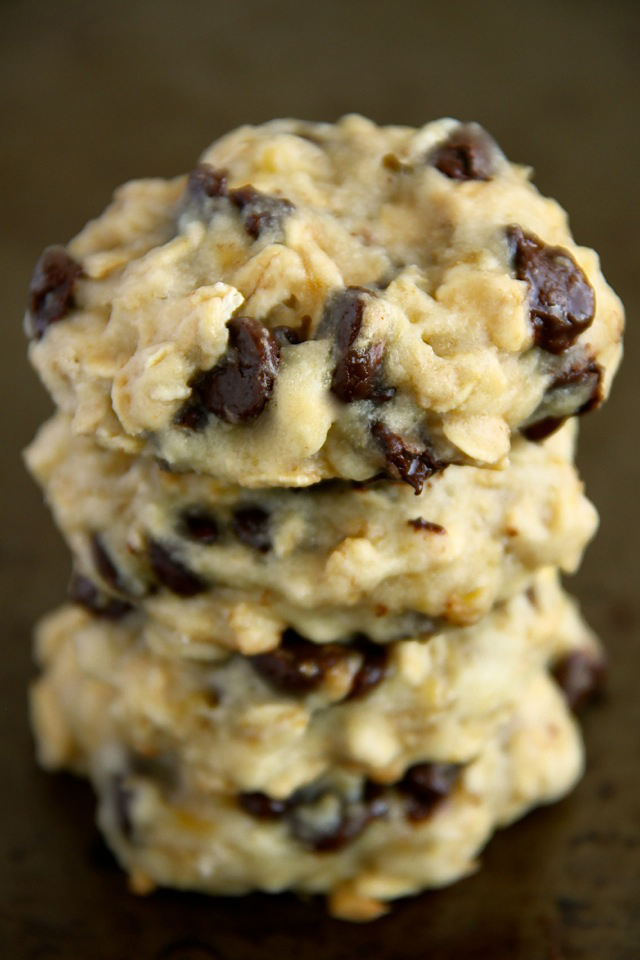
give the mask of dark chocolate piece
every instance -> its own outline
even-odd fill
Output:
[[[348,650],[340,645],[331,643],[320,644],[309,641],[290,628],[283,635],[280,646],[272,651],[251,656],[250,661],[259,675],[277,690],[292,694],[303,694],[318,688],[322,683],[328,670],[349,654]]]
[[[229,347],[219,362],[210,370],[199,373],[191,383],[193,395],[178,414],[175,421],[178,425],[192,429],[201,429],[206,422],[207,410],[228,423],[236,424],[255,419],[263,410],[272,393],[280,361],[279,347],[276,339],[264,324],[252,318],[234,317],[226,323],[229,330]]]
[[[451,179],[462,181],[475,180],[486,181],[491,179],[495,172],[495,157],[497,150],[495,142],[484,129],[477,124],[461,124],[452,131],[447,140],[433,149],[427,157],[427,162]]]
[[[404,776],[396,785],[396,789],[406,796],[405,812],[408,818],[414,822],[426,819],[443,800],[451,794],[463,765],[452,763],[428,762],[414,765],[407,770]]]
[[[268,552],[272,546],[270,532],[271,519],[269,513],[259,506],[246,506],[235,510],[232,517],[232,524],[235,534],[241,542],[250,547],[264,553]]]
[[[334,394],[346,404],[359,400],[370,400],[383,401],[391,399],[395,392],[394,388],[380,386],[379,376],[385,348],[381,342],[374,343],[363,349],[358,349],[353,346],[360,333],[366,299],[371,293],[363,288],[349,287],[330,298],[319,328],[319,336],[334,335],[337,359],[332,379],[331,388]]]
[[[299,327],[293,327],[286,325],[281,325],[271,328],[271,332],[280,347],[291,345],[297,345],[306,341],[309,337],[311,325],[311,317],[306,314],[302,316]]]
[[[387,647],[373,642],[363,635],[357,638],[349,645],[351,649],[355,649],[361,655],[361,663],[353,678],[350,690],[345,700],[359,699],[369,694],[375,687],[381,683],[387,673],[389,656]]]
[[[517,279],[528,282],[529,288],[529,309],[534,331],[534,343],[545,351],[556,354],[566,351],[593,321],[595,309],[595,294],[587,278],[570,253],[562,247],[548,245],[532,234],[525,233],[519,225],[510,225],[506,230],[511,259]]]
[[[218,525],[216,519],[207,510],[197,507],[187,507],[182,512],[180,516],[180,526],[181,532],[191,539],[201,544],[208,545],[216,543],[218,539]]]
[[[276,820],[285,815],[290,808],[291,802],[291,798],[280,799],[274,798],[262,792],[256,791],[251,792],[243,792],[238,795],[238,801],[241,808],[247,813],[259,819]]]
[[[74,574],[69,585],[68,593],[70,600],[98,617],[110,620],[119,620],[131,612],[134,608],[131,603],[117,598],[111,597],[104,593],[88,578],[79,574]]]
[[[568,705],[572,711],[578,712],[599,696],[603,691],[607,668],[607,662],[605,656],[593,650],[576,650],[567,654],[557,661],[552,668],[552,675],[562,690]]]
[[[416,530],[422,530],[441,535],[446,533],[446,529],[441,525],[431,521],[426,520],[422,517],[418,517],[407,521],[408,524]]]
[[[554,433],[563,426],[566,421],[567,417],[557,417],[549,416],[535,422],[521,429],[522,435],[528,440],[532,442],[541,442]]]
[[[376,421],[372,426],[372,433],[378,442],[386,459],[390,475],[410,484],[417,495],[421,492],[425,481],[438,472],[444,470],[447,464],[437,460],[433,454],[426,446],[421,448],[415,444],[402,438],[393,432],[380,421]]]
[[[64,318],[75,306],[74,291],[76,280],[84,275],[82,266],[68,254],[62,246],[51,246],[46,249],[37,262],[29,288],[28,334],[34,339],[40,340],[50,325]]]
[[[294,837],[304,846],[318,853],[328,853],[337,851],[359,836],[372,821],[386,816],[388,812],[388,801],[384,788],[370,781],[364,781],[360,798],[352,799],[340,795],[330,789],[303,788],[294,795],[292,808],[288,815],[289,827]]]
[[[197,202],[201,202],[207,199],[215,199],[227,196],[228,188],[228,178],[226,170],[218,170],[208,163],[200,163],[189,175],[186,188],[187,196]]]
[[[569,369],[558,374],[546,390],[541,406],[542,409],[553,407],[555,396],[557,406],[557,394],[561,391],[568,391],[576,395],[577,409],[559,416],[546,416],[522,428],[521,432],[529,441],[540,442],[558,430],[566,421],[569,415],[582,415],[598,408],[603,401],[602,384],[602,369],[596,362],[590,361],[583,364],[573,364]]]
[[[249,184],[229,191],[228,195],[231,202],[243,215],[244,228],[249,236],[256,240],[265,231],[273,232],[277,230],[281,230],[285,219],[294,212],[295,207],[288,199],[262,193]]]
[[[154,540],[150,540],[148,546],[149,558],[154,574],[162,584],[177,595],[188,597],[198,594],[207,590],[208,586],[204,580],[175,557],[166,546]]]

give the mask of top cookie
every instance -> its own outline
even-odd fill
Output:
[[[304,486],[333,476],[361,480],[382,473],[407,481],[418,493],[427,478],[450,462],[498,466],[509,452],[513,430],[541,440],[569,416],[595,408],[606,396],[621,354],[622,306],[602,276],[595,252],[574,245],[563,210],[529,184],[528,169],[509,163],[483,128],[446,119],[421,128],[379,127],[359,116],[347,116],[334,125],[285,120],[237,130],[214,144],[187,178],[132,182],[119,189],[112,205],[65,248],[45,250],[32,279],[27,325],[32,360],[59,406],[73,415],[73,429],[111,446],[156,456],[177,470],[195,470],[246,486]]]

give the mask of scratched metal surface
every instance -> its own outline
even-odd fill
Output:
[[[444,960],[636,960],[640,955],[640,655],[638,632],[638,416],[639,208],[640,6],[630,2],[491,2],[430,5],[416,0],[300,3],[112,0],[109,4],[7,0],[0,8],[0,75],[2,79],[0,181],[3,199],[0,268],[3,321],[0,388],[3,434],[0,581],[4,633],[0,666],[0,891],[0,955],[14,960],[207,960],[413,958]],[[362,928],[327,919],[319,902],[284,896],[218,900],[168,892],[135,899],[95,834],[91,790],[71,777],[42,775],[35,766],[26,713],[31,623],[63,596],[69,568],[66,554],[18,455],[51,406],[25,362],[20,320],[30,269],[44,244],[65,240],[104,206],[114,185],[134,176],[183,172],[211,139],[237,124],[283,114],[329,120],[356,109],[381,122],[419,123],[446,114],[483,122],[512,158],[534,164],[538,186],[568,207],[575,235],[601,252],[606,275],[626,302],[629,319],[627,359],[608,408],[584,422],[580,460],[590,494],[601,510],[602,529],[572,587],[612,655],[609,695],[587,716],[588,774],[571,797],[501,833],[487,848],[480,873],[454,887],[400,903],[390,917]]]

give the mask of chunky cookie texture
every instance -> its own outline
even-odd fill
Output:
[[[138,893],[163,885],[223,894],[286,890],[326,894],[333,915],[354,921],[376,918],[394,898],[452,882],[476,869],[478,855],[494,829],[570,790],[582,771],[582,745],[574,716],[602,691],[607,659],[558,580],[575,570],[598,522],[573,463],[578,417],[605,402],[621,355],[622,306],[601,275],[596,254],[574,243],[563,210],[531,186],[528,169],[512,164],[481,126],[445,119],[417,129],[379,126],[352,115],[334,125],[285,120],[237,130],[213,144],[183,178],[132,182],[67,246],[44,251],[30,285],[26,320],[30,357],[58,407],[27,450],[26,459],[71,550],[73,567],[67,602],[38,624],[31,709],[41,765],[88,776],[99,798],[99,825]]]
[[[597,406],[606,396],[620,356],[622,306],[603,279],[594,253],[573,243],[563,210],[534,190],[525,168],[509,163],[493,140],[477,126],[444,119],[423,128],[381,127],[351,115],[334,125],[280,121],[238,130],[213,145],[186,179],[141,181],[121,187],[112,206],[68,245],[45,254],[34,274],[27,327],[33,337],[30,356],[57,403],[71,416],[74,433],[94,436],[111,448],[158,456],[179,470],[196,470],[246,487],[303,486],[334,477],[362,480],[381,473],[409,484],[417,491],[448,464],[501,465],[520,429],[536,440],[569,417]]]
[[[54,708],[60,715],[56,730],[67,724],[66,736],[55,742],[40,723],[42,756],[52,765],[66,764],[73,755],[71,741],[91,753],[98,749],[107,723],[110,737],[136,756],[171,756],[188,782],[232,795],[259,793],[279,801],[341,767],[382,785],[401,781],[407,769],[427,760],[467,765],[477,754],[499,718],[513,710],[533,675],[543,671],[554,679],[572,709],[591,692],[586,678],[605,666],[598,645],[550,570],[537,575],[530,590],[498,606],[475,626],[439,631],[427,641],[413,637],[384,648],[363,638],[350,645],[315,644],[289,631],[276,651],[248,657],[218,650],[218,659],[193,658],[188,648],[167,651],[157,642],[155,622],[141,613],[115,621],[67,605],[49,617],[39,630],[38,650],[45,672],[34,691],[35,718]],[[96,711],[110,704],[104,717],[92,716],[85,697],[72,694],[95,690]]]
[[[214,892],[291,888],[330,892],[337,912],[356,916],[372,896],[381,912],[385,900],[430,885],[440,885],[467,871],[490,831],[536,802],[552,799],[569,788],[581,769],[581,748],[562,689],[552,677],[553,665],[579,659],[600,662],[599,647],[550,573],[538,575],[533,589],[498,608],[479,625],[436,635],[427,644],[413,639],[395,644],[379,681],[353,698],[353,688],[368,654],[367,648],[290,647],[287,666],[234,655],[217,664],[155,653],[143,618],[115,624],[67,606],[52,615],[39,627],[38,655],[45,672],[33,690],[32,705],[42,763],[50,767],[67,767],[92,775],[100,797],[102,823],[115,849],[137,882],[185,885]],[[350,889],[350,907],[340,898]]]
[[[515,437],[509,466],[500,471],[455,465],[431,478],[417,498],[405,483],[379,481],[366,487],[336,480],[300,490],[242,490],[204,476],[172,473],[153,460],[104,448],[91,439],[74,436],[67,416],[59,414],[37,436],[26,457],[73,552],[79,574],[113,597],[143,604],[165,623],[168,618],[190,638],[199,635],[225,611],[228,627],[218,630],[219,641],[250,654],[275,645],[287,625],[315,641],[342,640],[362,631],[380,642],[417,632],[428,635],[439,623],[464,624],[477,621],[497,603],[524,589],[537,570],[551,565],[573,573],[598,520],[572,464],[574,425],[568,424],[542,444]]]

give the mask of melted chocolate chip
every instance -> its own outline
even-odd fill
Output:
[[[192,382],[192,397],[177,415],[175,422],[180,426],[200,430],[206,422],[208,411],[228,423],[237,424],[254,419],[261,413],[272,393],[280,361],[280,353],[277,341],[264,324],[252,318],[234,317],[227,324],[229,331],[229,346],[224,356],[211,370],[200,373]]]
[[[280,347],[290,345],[297,345],[308,340],[311,326],[311,317],[303,314],[299,326],[295,328],[287,325],[280,325],[271,329],[271,332]]]
[[[590,412],[600,406],[603,400],[602,385],[602,370],[597,363],[590,361],[582,364],[573,364],[569,369],[559,373],[546,390],[541,406],[548,409],[559,405],[559,392],[567,392],[571,398],[573,408],[570,413],[558,416],[545,416],[522,428],[521,432],[529,441],[540,442],[558,430],[566,421],[569,415],[580,415]]]
[[[425,481],[434,474],[445,469],[447,464],[437,460],[431,451],[426,447],[420,447],[394,433],[379,420],[373,424],[371,429],[382,450],[387,461],[390,475],[410,484],[417,495],[421,492]]]
[[[446,141],[434,148],[427,157],[428,162],[442,173],[451,179],[462,181],[475,180],[486,181],[491,179],[494,174],[494,160],[497,149],[495,142],[478,124],[461,124],[453,130]]]
[[[603,655],[591,650],[575,650],[561,658],[553,665],[552,675],[562,690],[571,711],[578,712],[600,695],[603,690],[607,666],[606,660]]]
[[[199,431],[204,429],[208,421],[209,417],[208,411],[199,400],[197,394],[198,384],[198,380],[191,383],[192,389],[192,398],[179,410],[174,419],[174,425],[194,431]]]
[[[119,620],[131,612],[134,608],[130,603],[123,600],[107,596],[89,579],[79,574],[74,574],[68,589],[68,593],[70,600],[100,618],[111,620]]]
[[[298,329],[285,325],[280,325],[272,328],[271,332],[275,339],[279,347],[290,345],[297,345],[304,341]]]
[[[556,354],[566,351],[593,321],[595,308],[595,298],[593,289],[583,272],[569,252],[562,247],[546,245],[534,235],[525,233],[519,225],[512,225],[505,229],[516,278],[529,284],[529,308],[534,330],[534,343],[545,351]]]
[[[218,170],[209,164],[201,163],[189,175],[186,188],[187,196],[197,202],[201,202],[207,199],[215,199],[227,196],[228,189],[227,172],[223,170]]]
[[[305,847],[319,853],[335,852],[359,836],[372,821],[386,816],[388,809],[388,801],[383,787],[365,780],[361,795],[358,799],[347,798],[329,789],[319,790],[312,788],[303,788],[294,795],[292,808],[288,816],[290,830],[295,838]]]
[[[424,530],[436,534],[446,534],[446,529],[442,526],[434,522],[426,520],[421,517],[419,517],[407,521],[408,525],[412,527],[416,530]]]
[[[409,768],[402,779],[396,785],[396,789],[407,797],[405,809],[408,820],[419,821],[428,818],[434,810],[452,791],[462,768],[460,764],[432,762],[434,763],[420,763]]]
[[[295,211],[295,207],[288,199],[262,193],[249,184],[229,191],[228,195],[231,202],[243,215],[244,228],[249,236],[256,240],[265,231],[273,232],[282,228],[284,220]]]
[[[532,442],[541,442],[550,436],[563,426],[566,421],[566,417],[546,417],[521,429],[522,435],[528,440]]]
[[[185,193],[186,207],[194,203],[199,216],[211,216],[221,208],[219,201],[225,201],[241,213],[245,232],[255,240],[265,231],[274,232],[281,229],[284,221],[296,208],[288,199],[262,193],[250,185],[229,189],[227,171],[217,169],[206,163],[201,163],[189,175]]]
[[[63,247],[51,246],[44,251],[36,265],[29,289],[28,333],[35,340],[41,339],[49,326],[65,317],[75,306],[74,291],[76,280],[84,274],[80,264],[71,257]]]
[[[361,329],[366,298],[372,294],[360,287],[349,287],[332,297],[326,307],[319,329],[319,336],[325,336],[332,333],[335,338],[337,359],[332,379],[331,388],[335,395],[345,403],[368,399],[379,401],[389,400],[396,393],[394,388],[381,386],[379,382],[380,369],[384,355],[384,348],[381,342],[374,343],[363,349],[353,348]]]
[[[349,647],[358,651],[361,657],[361,663],[353,678],[350,691],[345,699],[350,700],[362,698],[370,693],[375,687],[381,683],[387,673],[389,656],[387,647],[383,645],[374,643],[366,637],[358,637]]]
[[[173,555],[167,547],[156,541],[150,540],[148,546],[149,557],[152,569],[160,583],[176,594],[182,596],[190,597],[207,590],[207,585],[201,577],[192,571]]]
[[[183,510],[180,516],[180,527],[182,532],[191,539],[199,543],[206,545],[210,545],[216,543],[218,538],[218,525],[216,519],[206,510],[196,507],[188,507]]]
[[[284,816],[290,808],[291,802],[290,798],[284,799],[273,798],[266,794],[258,791],[252,792],[243,792],[238,795],[238,801],[241,808],[247,813],[259,819],[276,820]]]
[[[277,690],[292,694],[303,694],[318,688],[322,683],[328,670],[348,655],[348,650],[337,644],[320,644],[311,642],[298,634],[293,629],[287,629],[283,635],[280,646],[272,651],[251,656],[250,661],[259,675]]]
[[[91,555],[95,567],[102,580],[114,591],[126,594],[128,591],[120,573],[105,546],[101,534],[95,533],[91,536],[90,543]]]
[[[269,513],[257,505],[239,508],[233,512],[232,523],[235,534],[241,542],[250,547],[264,553],[268,552],[272,546],[270,534],[271,519]]]

